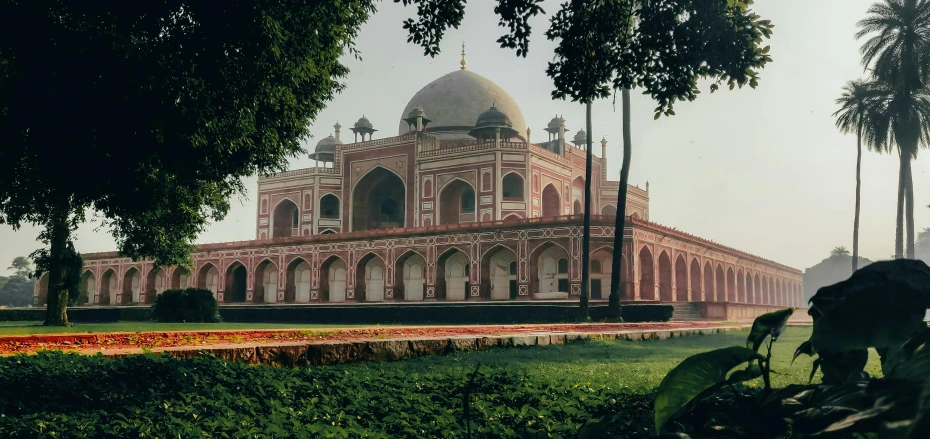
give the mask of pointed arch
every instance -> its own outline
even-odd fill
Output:
[[[225,272],[224,302],[233,303],[242,303],[246,302],[247,294],[248,268],[240,260],[236,259],[227,265]]]
[[[453,300],[457,301],[466,300],[470,288],[470,269],[471,261],[468,255],[469,253],[455,246],[451,246],[440,253],[437,258],[436,268],[436,298],[440,300]]]
[[[755,304],[754,295],[754,286],[751,273],[748,269],[745,274],[744,281],[744,286],[746,295],[745,297],[746,303],[751,304]]]
[[[605,204],[601,209],[601,215],[604,216],[616,216],[617,212],[617,207],[613,204]]]
[[[461,222],[472,222],[476,221],[477,206],[476,189],[471,183],[461,178],[455,177],[441,186],[437,193],[438,202],[436,206],[437,225],[453,224],[457,224]]]
[[[745,279],[742,268],[737,267],[735,282],[736,282],[736,293],[734,298],[734,302],[741,303],[747,303],[745,289]]]
[[[703,301],[703,293],[701,277],[702,272],[700,264],[697,258],[692,258],[690,266],[690,275],[691,293],[692,301]]]
[[[525,201],[525,179],[521,174],[515,171],[511,171],[506,173],[505,173],[501,180],[501,188],[504,201]]]
[[[355,272],[356,277],[355,288],[355,300],[361,302],[384,302],[385,280],[387,267],[382,256],[376,252],[370,251],[359,258]]]
[[[542,217],[554,217],[561,216],[561,197],[559,193],[559,189],[554,184],[550,183],[543,188],[541,199],[542,209]]]
[[[687,302],[689,299],[687,285],[688,279],[687,268],[687,262],[681,253],[676,259],[674,270],[675,272],[675,300],[681,302]]]
[[[535,247],[530,254],[528,276],[530,280],[530,290],[535,294],[534,299],[564,299],[569,297],[570,290],[569,279],[569,253],[565,247],[554,241],[544,241]]]
[[[320,276],[319,285],[321,293],[321,301],[326,302],[340,303],[346,301],[346,290],[347,272],[348,266],[345,261],[337,255],[331,255],[324,259],[320,266],[319,275]]]
[[[394,296],[395,300],[413,301],[422,301],[424,298],[424,294],[426,274],[425,270],[427,266],[425,257],[419,252],[413,249],[408,249],[394,260]]]
[[[394,170],[379,164],[367,171],[356,180],[350,192],[350,200],[351,231],[359,231],[385,229],[402,228],[406,226],[406,201],[407,187],[406,182],[400,174]]]
[[[510,273],[511,264],[517,262],[517,253],[510,247],[500,244],[496,244],[483,251],[480,260],[480,295],[481,299],[498,300],[517,299],[517,278],[516,273]]]
[[[142,276],[140,270],[134,266],[126,270],[123,276],[123,284],[122,299],[118,305],[131,304],[137,304],[144,303],[144,300],[142,288]]]
[[[644,245],[639,252],[640,272],[640,298],[643,300],[656,300],[654,264],[652,253],[648,247]]]
[[[715,287],[715,301],[726,301],[726,282],[725,275],[722,264],[718,263],[716,268]]]
[[[219,278],[219,271],[214,264],[210,262],[206,262],[197,270],[196,286],[197,288],[209,290],[213,293],[214,298],[218,298]]]
[[[156,296],[168,289],[168,283],[167,274],[163,268],[158,267],[154,267],[149,270],[146,282],[145,295],[145,299],[144,303],[149,304],[154,303]]]
[[[673,271],[671,259],[667,250],[661,250],[658,258],[659,292],[660,300],[664,302],[673,302],[675,299],[672,287]]]
[[[711,262],[706,260],[704,267],[704,276],[703,291],[704,301],[710,302],[714,301],[714,293],[715,291],[714,274]]]
[[[253,303],[259,303],[272,304],[278,302],[279,276],[279,269],[276,263],[268,258],[263,258],[256,266],[254,270],[253,289]]]
[[[333,193],[326,193],[321,197],[319,202],[318,217],[322,219],[341,219],[341,209],[342,201],[340,197]]]
[[[299,227],[300,223],[298,203],[288,197],[284,197],[273,207],[269,223],[272,224],[272,238],[299,236]]]
[[[85,269],[82,274],[79,286],[79,295],[78,304],[95,304],[97,291],[97,279],[93,271],[89,269]]]

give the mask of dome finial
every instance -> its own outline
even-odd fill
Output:
[[[462,58],[460,62],[461,68],[461,70],[465,70],[466,68],[465,49],[465,44],[463,40],[462,46],[462,50],[461,54]]]

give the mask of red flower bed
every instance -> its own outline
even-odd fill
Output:
[[[34,352],[41,349],[89,351],[108,349],[180,347],[185,346],[203,346],[219,344],[268,343],[302,341],[308,342],[317,341],[351,340],[469,335],[501,335],[534,332],[602,332],[632,330],[676,329],[720,326],[717,322],[675,322],[668,323],[512,325],[368,328],[309,330],[279,330],[160,332],[77,334],[58,334],[0,337],[0,355]]]

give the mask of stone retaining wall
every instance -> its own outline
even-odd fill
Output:
[[[553,345],[582,342],[592,339],[643,341],[698,335],[706,335],[745,329],[749,326],[719,326],[719,327],[654,330],[632,330],[626,331],[543,333],[506,335],[456,336],[428,338],[373,339],[369,340],[309,342],[286,342],[271,344],[241,344],[215,345],[200,348],[178,347],[152,349],[151,352],[166,352],[177,358],[188,358],[208,354],[232,361],[241,361],[248,364],[293,367],[341,364],[364,361],[395,361],[404,359],[457,352],[489,349],[498,347],[505,348]],[[142,353],[140,349],[99,350],[104,356],[113,358]]]

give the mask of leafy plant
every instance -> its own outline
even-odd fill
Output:
[[[811,301],[809,313],[814,319],[813,336],[796,350],[795,357],[804,354],[817,356],[808,384],[791,385],[779,389],[770,387],[771,346],[783,331],[793,309],[782,310],[757,317],[745,347],[726,348],[691,356],[669,372],[659,389],[655,401],[656,432],[682,438],[731,438],[741,437],[766,438],[827,436],[844,438],[867,434],[913,439],[926,438],[930,429],[930,332],[923,320],[930,294],[930,267],[920,261],[902,259],[875,263],[857,271],[848,280],[820,289]],[[883,378],[870,377],[865,371],[869,348],[875,348],[881,357]],[[764,379],[764,388],[756,390],[733,385],[758,378]],[[764,358],[756,352],[768,339],[768,353]],[[819,368],[822,373],[822,384],[811,384]]]
[[[189,288],[184,290],[167,290],[157,295],[152,310],[154,320],[161,322],[215,323],[220,321],[218,305],[211,291],[197,288]]]

